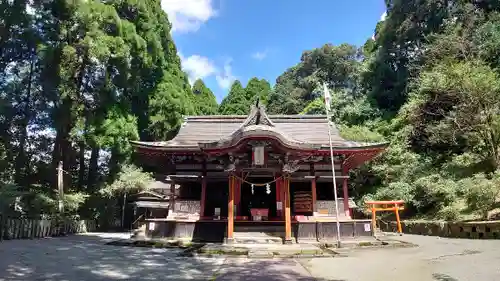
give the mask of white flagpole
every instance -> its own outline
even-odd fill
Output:
[[[332,175],[334,192],[335,207],[336,217],[336,225],[337,231],[336,235],[337,241],[337,247],[341,247],[340,232],[340,224],[338,204],[337,186],[336,181],[336,177],[334,161],[333,147],[332,143],[331,128],[330,102],[331,102],[329,90],[324,82],[323,84],[325,100],[325,105],[327,116],[328,131],[329,135],[329,140],[331,160]]]

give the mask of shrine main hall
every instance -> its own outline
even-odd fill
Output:
[[[160,201],[153,204],[142,203],[135,206],[143,212],[147,237],[187,238],[199,241],[218,241],[232,242],[240,236],[257,232],[280,238],[285,244],[302,240],[324,240],[336,238],[337,233],[333,181],[334,176],[337,187],[340,236],[349,237],[373,235],[369,219],[353,219],[354,201],[349,197],[348,172],[376,156],[386,148],[387,143],[360,143],[343,139],[335,125],[323,115],[268,115],[264,107],[257,104],[251,108],[248,116],[187,116],[176,136],[172,140],[150,142],[136,141],[132,143],[144,169],[153,172],[157,181],[154,186],[163,191]],[[330,126],[332,142],[334,174],[333,175],[328,126]]]

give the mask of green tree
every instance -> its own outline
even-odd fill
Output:
[[[181,70],[179,57],[170,34],[171,25],[158,0],[138,1],[57,1],[4,1],[0,3],[1,28],[0,33],[0,157],[0,179],[4,182],[13,182],[19,191],[24,214],[32,215],[55,212],[56,168],[59,162],[63,162],[65,192],[68,206],[77,211],[83,201],[88,200],[85,193],[93,194],[92,201],[103,184],[114,182],[123,166],[131,161],[130,139],[169,139],[180,126],[183,115],[195,113],[190,100],[192,93],[185,73]],[[10,201],[5,192],[0,200]]]
[[[236,80],[232,85],[228,94],[222,101],[219,107],[219,113],[223,115],[245,115],[249,113],[250,107],[250,102],[246,98],[246,93],[239,80]]]
[[[215,96],[209,88],[208,89],[201,79],[197,79],[194,84],[192,90],[194,98],[192,101],[194,108],[195,114],[200,115],[213,115],[217,113],[218,109],[218,105]]]
[[[322,92],[318,90],[322,83],[327,83],[333,90],[344,90],[355,96],[358,92],[358,83],[361,66],[360,58],[361,54],[355,46],[344,44],[338,46],[334,46],[326,43],[323,47],[303,52],[300,63],[289,69],[277,78],[275,86],[269,97],[268,108],[271,113],[293,114],[297,114],[303,111],[306,105],[322,95]]]
[[[415,126],[416,130],[420,131],[423,125],[426,143],[436,147],[447,146],[452,147],[458,143],[462,144],[462,150],[475,150],[489,168],[489,172],[494,171],[500,167],[500,88],[499,77],[492,69],[480,62],[469,62],[446,64],[439,65],[430,71],[423,72],[418,82],[418,86],[405,109],[405,112],[409,122]]]
[[[377,50],[374,59],[369,67],[369,71],[364,73],[363,84],[379,108],[395,115],[401,106],[405,103],[407,95],[407,86],[412,62],[418,59],[423,49],[423,45],[427,42],[427,36],[434,32],[442,31],[444,21],[449,17],[453,4],[447,5],[443,0],[412,0],[408,1],[396,0],[386,1],[387,9],[387,18],[377,27],[375,45]]]
[[[248,102],[248,104],[254,104],[257,99],[259,99],[260,103],[265,104],[267,104],[269,94],[271,90],[271,86],[270,86],[269,82],[264,79],[259,79],[255,77],[251,78],[253,79],[250,79],[246,86],[244,90],[245,92],[245,98]]]

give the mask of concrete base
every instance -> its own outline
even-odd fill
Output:
[[[288,245],[294,244],[292,239],[290,237],[289,239],[285,239],[283,240],[283,244]]]
[[[227,222],[223,221],[172,221],[152,220],[146,222],[146,227],[145,236],[149,238],[184,237],[191,237],[193,241],[200,242],[206,242],[223,243],[227,234]],[[337,236],[337,228],[335,222],[326,222],[309,221],[305,222],[292,222],[292,232],[293,240],[298,242],[314,240],[335,239]],[[283,222],[235,222],[235,233],[242,233],[243,237],[250,233],[252,238],[257,238],[254,233],[261,233],[272,237],[271,241],[278,237],[278,243],[285,235],[285,227]],[[372,233],[370,227],[371,220],[352,220],[340,222],[340,235],[342,240],[358,237],[372,237]]]
[[[224,244],[234,244],[235,242],[234,238],[225,238],[224,240]]]

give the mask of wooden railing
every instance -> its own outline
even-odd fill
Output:
[[[30,239],[64,235],[66,234],[81,233],[95,231],[97,228],[97,223],[93,220],[75,220],[67,219],[56,222],[56,220],[50,219],[38,219],[16,218],[7,217],[0,215],[0,240],[19,239]]]
[[[139,228],[141,226],[140,223],[143,222],[144,216],[144,214],[141,214],[131,225],[132,230],[135,229]]]

